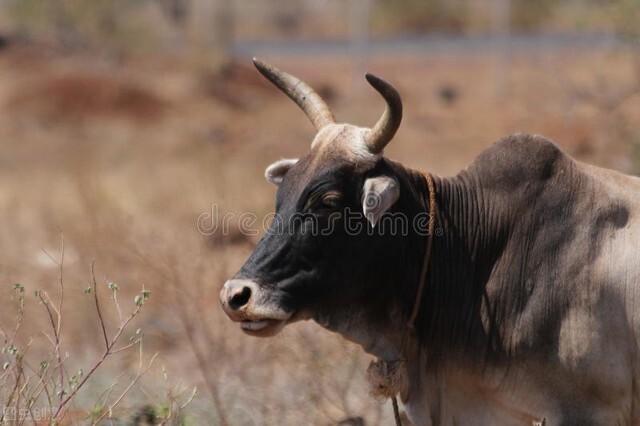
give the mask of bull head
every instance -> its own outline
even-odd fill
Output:
[[[225,283],[220,293],[221,304],[226,314],[248,334],[262,336],[275,335],[283,326],[296,320],[313,318],[329,329],[339,316],[357,314],[362,321],[367,312],[388,303],[395,272],[385,262],[402,263],[401,258],[406,248],[401,236],[375,232],[381,217],[400,203],[403,181],[395,172],[397,165],[383,158],[382,153],[398,129],[402,116],[402,104],[398,92],[387,82],[371,74],[366,75],[367,80],[386,102],[385,112],[371,129],[336,122],[327,104],[310,86],[295,77],[255,59],[254,63],[258,71],[295,102],[305,113],[317,130],[308,154],[304,158],[280,160],[267,167],[265,174],[267,180],[277,186],[276,219],[247,261],[235,277]]]

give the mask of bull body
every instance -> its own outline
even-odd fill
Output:
[[[410,386],[403,398],[416,425],[519,425],[545,421],[550,425],[638,425],[638,351],[640,276],[637,247],[640,240],[640,179],[576,162],[544,138],[522,135],[504,139],[486,151],[465,171],[452,178],[437,180],[438,196],[444,236],[434,239],[434,257],[423,309],[418,346],[425,349],[415,351],[408,361]]]

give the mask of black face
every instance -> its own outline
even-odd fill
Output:
[[[310,171],[312,159],[308,157],[301,160],[287,172],[277,191],[276,216],[268,231],[234,279],[228,282],[223,290],[223,306],[232,319],[243,322],[243,329],[253,335],[271,335],[287,322],[297,319],[313,317],[328,310],[350,309],[354,306],[374,306],[384,302],[387,294],[382,284],[391,282],[393,271],[385,264],[389,259],[401,255],[402,235],[392,236],[371,227],[362,212],[363,185],[366,177],[393,173],[383,159],[367,170],[358,171],[352,163],[335,161],[331,166]]]
[[[287,311],[314,310],[314,305],[330,303],[345,303],[354,298],[354,282],[362,275],[357,260],[365,251],[368,240],[366,236],[367,223],[361,212],[362,184],[365,175],[356,173],[352,165],[344,164],[322,170],[310,179],[304,179],[305,159],[288,172],[278,189],[276,201],[276,218],[269,229],[237,276],[254,280],[268,292],[274,292],[280,306]]]

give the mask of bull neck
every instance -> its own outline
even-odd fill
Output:
[[[482,193],[477,180],[467,171],[452,177],[433,176],[436,198],[436,223],[427,275],[421,298],[419,311],[416,319],[414,336],[427,351],[430,359],[435,361],[445,354],[457,349],[463,352],[476,344],[472,339],[475,330],[482,327],[479,312],[482,292],[493,262],[484,252],[491,244],[490,238],[491,232],[486,226],[492,222],[481,216]],[[421,205],[423,211],[428,211],[429,193],[422,173],[411,169],[409,173],[413,182],[414,202]],[[405,295],[405,311],[410,313],[416,300],[420,279],[414,270],[413,277],[407,276]],[[428,236],[417,235],[407,244],[422,244],[412,261],[422,267],[425,257]]]

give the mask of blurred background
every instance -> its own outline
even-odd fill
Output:
[[[11,376],[18,353],[33,366],[53,360],[49,317],[37,292],[43,290],[58,301],[61,250],[59,238],[64,237],[64,299],[61,350],[66,376],[61,385],[52,379],[51,389],[68,395],[104,351],[100,326],[90,291],[92,261],[108,333],[113,334],[120,324],[119,306],[125,318],[142,286],[151,291],[150,300],[123,333],[123,343],[144,334],[144,363],[158,352],[155,362],[106,417],[114,424],[129,424],[143,415],[165,424],[216,425],[388,425],[392,420],[390,404],[370,398],[363,374],[370,359],[359,348],[311,323],[295,324],[273,339],[248,338],[222,314],[216,297],[220,286],[242,263],[260,236],[241,232],[236,219],[241,212],[254,212],[260,220],[273,209],[275,189],[264,181],[263,169],[277,158],[304,156],[315,133],[302,112],[255,71],[249,59],[255,55],[310,82],[327,100],[339,120],[366,126],[373,124],[383,110],[383,102],[362,77],[369,70],[392,82],[404,96],[405,120],[386,155],[414,168],[443,175],[455,174],[494,141],[513,132],[542,133],[578,159],[633,174],[640,172],[640,0],[306,0],[302,1],[120,0],[0,0],[0,247],[0,323],[4,336],[0,396],[6,405],[16,404]],[[134,349],[110,356],[74,397],[65,423],[90,424],[138,374],[138,352]],[[41,392],[33,406],[50,405]],[[20,321],[15,340],[6,337]]]

